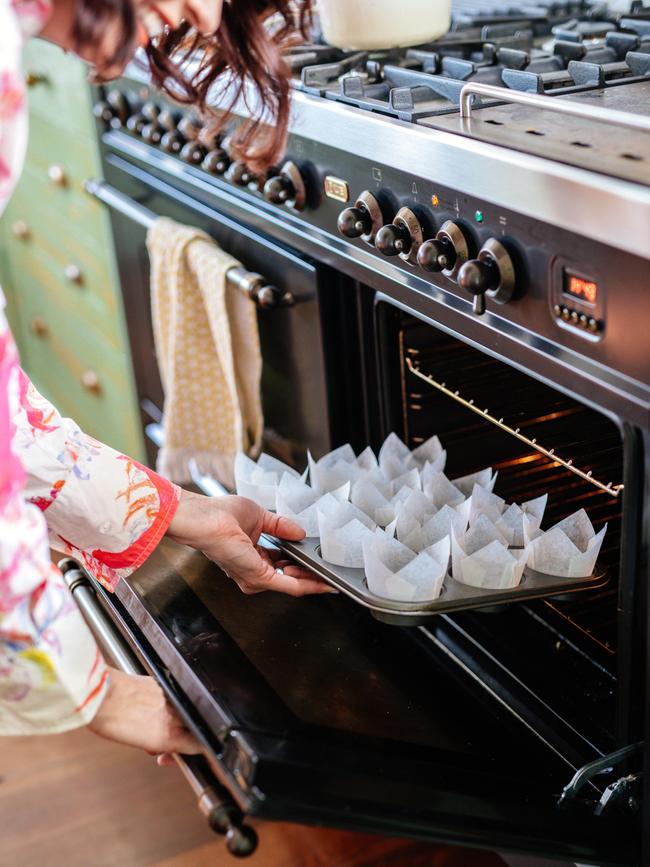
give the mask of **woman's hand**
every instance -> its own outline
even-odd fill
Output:
[[[161,688],[151,677],[125,674],[117,669],[110,669],[110,678],[107,693],[94,718],[88,726],[95,734],[118,743],[142,749],[153,755],[166,756],[160,764],[169,764],[166,754],[174,753],[195,754],[201,752],[201,745],[184,726],[173,708],[167,701]]]
[[[279,559],[277,554],[257,545],[261,533],[292,541],[300,541],[304,536],[304,530],[287,518],[274,515],[247,498],[232,496],[212,498],[182,490],[179,506],[166,534],[175,541],[201,551],[211,560],[219,565],[238,585],[245,594],[252,594],[272,590],[295,596],[317,593],[332,592],[332,588],[308,570]]]

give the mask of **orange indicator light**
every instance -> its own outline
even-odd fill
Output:
[[[437,207],[439,204],[439,198],[438,196],[434,194],[431,198],[431,203],[433,207]]]

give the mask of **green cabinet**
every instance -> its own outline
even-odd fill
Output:
[[[30,130],[28,150],[23,176],[0,223],[0,282],[8,302],[8,313],[23,365],[37,387],[64,415],[72,417],[90,435],[142,461],[144,448],[109,217],[101,204],[84,192],[84,181],[100,175],[101,169],[86,68],[81,62],[47,43],[34,39],[27,48],[26,69],[29,86]]]

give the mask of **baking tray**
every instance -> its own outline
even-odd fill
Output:
[[[303,540],[299,543],[292,543],[268,537],[268,541],[299,563],[310,569],[327,582],[369,610],[376,619],[391,624],[403,626],[416,626],[426,622],[435,614],[471,609],[484,609],[507,603],[566,594],[604,586],[608,581],[607,570],[597,563],[594,573],[586,578],[566,578],[546,575],[526,567],[520,584],[516,588],[504,590],[491,590],[472,587],[455,581],[450,574],[446,576],[441,594],[437,599],[430,602],[394,602],[375,595],[368,589],[364,570],[336,566],[326,562],[320,555],[320,541],[316,538]]]

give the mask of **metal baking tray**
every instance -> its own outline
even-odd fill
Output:
[[[602,587],[608,582],[607,570],[597,563],[594,573],[586,578],[567,578],[545,575],[526,567],[521,583],[516,588],[504,590],[492,590],[472,587],[455,581],[448,573],[440,596],[431,602],[394,602],[375,595],[368,589],[364,569],[344,568],[327,563],[320,555],[320,541],[316,537],[295,544],[269,537],[268,541],[358,603],[367,608],[376,619],[391,624],[403,626],[413,626],[420,625],[436,614],[471,609],[488,608],[506,603],[560,595]]]

